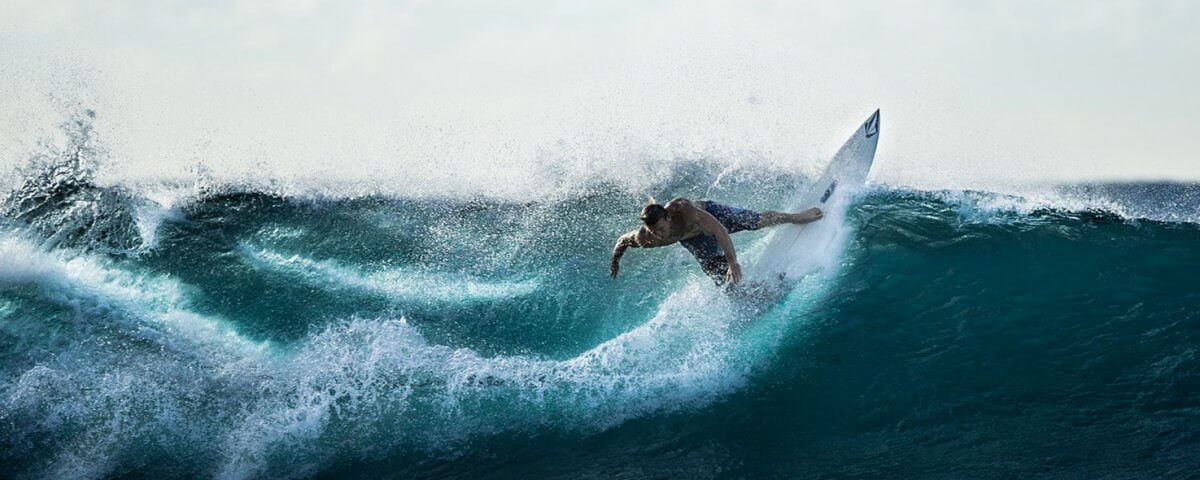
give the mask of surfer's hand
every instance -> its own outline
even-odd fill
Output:
[[[729,268],[727,274],[727,281],[732,284],[736,284],[740,282],[742,275],[740,264],[736,262],[729,263]]]
[[[612,279],[616,279],[618,274],[619,268],[619,263],[615,262],[613,262],[611,266],[610,274]]]
[[[814,221],[821,219],[824,215],[822,211],[818,208],[814,207],[807,210],[802,213],[807,217],[809,222]]]

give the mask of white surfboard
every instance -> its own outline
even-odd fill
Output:
[[[785,211],[796,212],[813,207],[821,208],[825,216],[820,220],[806,225],[786,225],[773,227],[764,250],[747,273],[751,278],[775,282],[782,280],[789,284],[808,274],[821,269],[832,271],[833,263],[839,260],[847,232],[844,223],[847,210],[854,194],[862,190],[874,158],[880,130],[880,113],[877,109],[855,132],[834,156],[826,170],[816,182],[798,190],[797,194],[785,204]]]

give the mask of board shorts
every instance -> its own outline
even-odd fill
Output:
[[[726,257],[714,235],[707,233],[702,233],[698,235],[678,242],[696,257],[705,273],[719,285],[724,283],[729,267]],[[759,212],[726,205],[707,200],[696,202],[696,204],[715,217],[727,230],[730,234],[741,231],[757,229],[762,216]]]

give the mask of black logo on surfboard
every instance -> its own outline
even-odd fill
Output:
[[[879,115],[877,111],[876,113],[872,115],[864,125],[865,133],[866,138],[870,138],[878,133],[879,119]]]
[[[834,180],[825,191],[820,200],[821,203],[825,203],[831,196],[834,192],[838,181]]]

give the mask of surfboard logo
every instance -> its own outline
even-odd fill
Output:
[[[834,192],[838,182],[834,180],[825,191],[820,200],[820,203],[825,203],[831,196]]]
[[[870,138],[878,133],[879,119],[878,111],[870,117],[864,126],[866,138]]]

